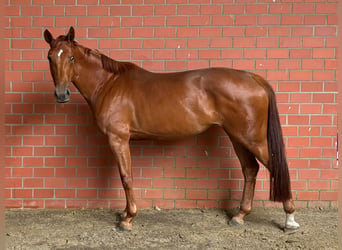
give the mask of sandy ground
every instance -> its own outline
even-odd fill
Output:
[[[337,230],[338,218],[337,209],[301,209],[296,212],[296,221],[302,225],[297,232],[285,233],[282,229],[285,217],[281,208],[255,208],[252,213],[246,218],[244,226],[238,227],[229,226],[228,221],[237,210],[203,209],[190,209],[158,210],[154,209],[140,210],[133,224],[134,228],[131,232],[122,232],[117,227],[118,219],[118,210],[93,210],[89,209],[81,210],[7,210],[5,215],[6,221],[6,249],[88,249],[196,249],[328,249],[337,249],[338,243]]]

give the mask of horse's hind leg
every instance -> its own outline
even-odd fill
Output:
[[[295,206],[293,201],[292,198],[283,202],[283,207],[286,214],[286,217],[284,230],[295,230],[299,228],[300,226],[294,219]]]
[[[252,208],[252,204],[253,200],[256,181],[256,177],[259,169],[259,165],[256,160],[253,154],[241,144],[233,140],[232,139],[233,146],[241,164],[242,169],[244,177],[244,183],[243,196],[241,202],[240,209],[237,215],[234,216],[229,223],[231,225],[243,225],[244,223],[243,218],[251,212]]]

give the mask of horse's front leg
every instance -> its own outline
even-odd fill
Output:
[[[120,136],[111,134],[108,137],[111,148],[116,158],[118,165],[121,179],[123,187],[125,192],[126,198],[126,207],[123,213],[123,218],[120,224],[120,228],[124,230],[128,230],[128,231],[132,230],[132,219],[136,216],[137,210],[133,189],[133,178],[132,173],[130,153],[129,144],[129,136]]]

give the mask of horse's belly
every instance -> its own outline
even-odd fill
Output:
[[[143,139],[147,138],[166,139],[170,139],[184,137],[198,134],[206,130],[212,125],[216,124],[220,124],[219,120],[215,112],[210,112],[208,113],[198,110],[192,112],[188,111],[174,109],[172,110],[166,110],[165,112],[157,114],[146,114],[133,126],[131,126],[131,139]]]

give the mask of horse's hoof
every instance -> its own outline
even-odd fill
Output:
[[[299,230],[300,226],[299,225],[297,226],[285,226],[283,230],[284,230],[285,233],[290,234],[297,232]]]
[[[295,233],[299,230],[299,226],[298,228],[288,228],[286,227],[283,229],[286,234],[290,234]]]
[[[286,219],[285,223],[284,232],[290,233],[298,230],[300,226],[294,219],[294,213],[290,214],[286,214]]]
[[[243,225],[244,224],[242,220],[242,222],[236,219],[237,218],[233,218],[229,221],[229,225],[233,227],[239,227]]]
[[[132,231],[132,224],[124,221],[123,221],[121,222],[120,223],[118,228],[122,231],[126,231],[127,232]]]

